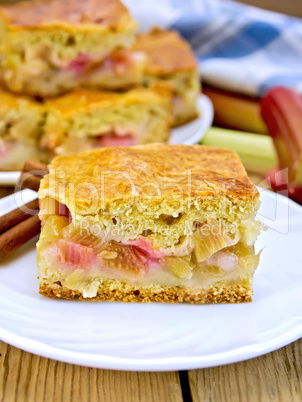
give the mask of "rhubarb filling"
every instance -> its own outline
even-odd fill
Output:
[[[143,233],[138,239],[128,239],[111,235],[106,235],[101,232],[94,234],[86,228],[81,230],[72,222],[65,209],[61,214],[50,215],[44,223],[38,246],[38,262],[40,269],[40,278],[51,284],[55,283],[68,288],[82,292],[84,297],[96,297],[98,287],[105,282],[116,280],[136,286],[148,286],[155,285],[173,287],[189,287],[195,289],[204,289],[219,283],[251,286],[252,277],[260,256],[255,255],[253,244],[262,226],[253,220],[243,226],[234,234],[204,233],[197,224],[196,229],[190,239],[190,243],[185,252],[183,248],[175,249],[173,253],[167,249],[154,247],[148,233]]]
[[[133,72],[145,62],[145,57],[143,53],[137,52],[131,52],[123,50],[115,52],[107,57],[99,63],[91,63],[88,56],[82,55],[78,56],[78,58],[74,60],[68,65],[67,69],[73,72],[77,76],[78,76],[84,73],[85,74],[94,76],[99,75],[104,73],[104,75],[109,72],[117,76],[126,76],[129,72]]]
[[[26,64],[17,54],[6,58],[5,65],[6,69],[3,72],[6,83],[11,83],[16,91],[22,91],[24,86],[32,89],[35,94],[43,96],[55,95],[76,87],[80,85],[97,86],[110,89],[127,87],[139,84],[141,79],[145,61],[145,57],[143,53],[124,50],[117,50],[112,53],[104,57],[104,55],[97,56],[84,52],[80,53],[70,60],[65,60],[54,54],[49,59],[46,51],[37,52],[35,58],[27,60]]]
[[[99,62],[94,61],[89,54],[83,53],[79,54],[75,59],[66,64],[58,68],[62,71],[67,71],[74,75],[76,78],[89,84],[90,80],[96,83],[98,79],[102,79],[102,76],[108,79],[110,74],[116,78],[121,77],[130,79],[129,74],[135,74],[136,70],[141,68],[145,61],[145,57],[143,53],[137,52],[131,52],[124,50],[118,50]],[[134,83],[141,77],[133,77]],[[110,86],[110,82],[106,83]]]
[[[81,139],[83,138],[67,138],[53,147],[46,146],[45,148],[49,151],[53,153],[53,156],[62,155],[66,155],[73,154],[82,150],[87,150],[101,147],[112,146],[133,146],[139,144],[139,138],[135,135],[131,133],[126,132],[122,135],[115,132],[108,132],[107,134]],[[42,143],[42,149],[44,148]]]

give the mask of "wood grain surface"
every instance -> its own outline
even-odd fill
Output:
[[[251,402],[267,401],[272,402],[287,402],[302,401],[302,339],[275,352],[250,360],[234,364],[201,370],[189,371],[189,377],[193,402],[199,402],[221,401],[232,402],[242,401]]]
[[[18,401],[39,402],[82,402],[86,401],[92,402],[97,401],[116,402],[133,401],[152,402],[163,401],[179,402],[183,400],[178,372],[155,373],[114,371],[94,369],[68,364],[36,356],[0,342],[0,402]]]
[[[118,402],[133,402],[140,401],[144,402],[173,401],[178,402],[183,400],[178,372],[153,373],[139,372],[124,372],[94,369],[59,362],[30,354],[8,345],[0,341],[0,401],[19,401],[38,402],[42,401],[65,402],[99,401]],[[188,371],[192,402],[200,402],[224,401],[229,402],[243,401],[252,402],[264,401],[277,402],[297,402],[302,400],[302,339],[290,345],[274,352],[258,358],[230,365],[200,370]],[[184,400],[189,401],[191,396],[185,393]]]
[[[290,15],[298,17],[302,17],[302,0],[290,0],[286,1],[280,0],[236,0],[243,3],[252,5],[258,7],[263,8],[268,10],[272,10],[280,13],[284,13]]]

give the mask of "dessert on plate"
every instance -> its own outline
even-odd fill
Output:
[[[0,170],[20,170],[26,158],[44,160],[44,156],[39,147],[39,141],[42,131],[42,127],[45,116],[45,108],[40,104],[24,96],[16,96],[0,89]]]
[[[193,51],[188,43],[176,32],[157,28],[153,28],[150,32],[139,34],[132,48],[135,51],[141,51],[145,53],[147,57],[147,63],[144,71],[143,86],[149,86],[161,80],[171,87],[172,91],[173,117],[173,125],[176,126],[183,124],[197,117],[198,113],[196,105],[197,100],[200,93],[200,81],[197,63]]]
[[[56,155],[65,155],[75,153],[82,150],[105,146],[128,146],[146,143],[161,142],[166,143],[170,137],[171,110],[169,92],[164,88],[157,87],[157,91],[144,88],[133,89],[122,93],[105,91],[96,91],[88,89],[79,89],[57,98],[50,99],[45,103],[47,110],[47,115],[40,143],[41,149],[49,153],[50,158]]]
[[[1,64],[1,79],[4,85],[12,91],[45,97],[57,95],[72,89],[80,85],[85,85],[104,88],[125,88],[140,82],[145,61],[145,57],[142,53],[128,50],[133,41],[137,24],[131,17],[126,7],[118,0],[35,0],[0,6],[0,15],[1,37],[0,46]]]
[[[106,146],[129,146],[138,144],[158,142],[166,143],[170,136],[171,115],[170,92],[168,88],[158,85],[155,89],[139,88],[123,92],[98,91],[82,88],[61,96],[52,98],[42,103],[38,102],[31,98],[10,93],[0,89],[0,171],[20,170],[26,159],[31,159],[45,163],[49,163],[55,156],[75,153],[83,150]]]
[[[71,299],[75,297],[85,300],[136,302],[148,301],[171,302],[184,301],[193,303],[248,302],[252,300],[252,279],[260,257],[255,254],[254,243],[262,226],[255,218],[259,203],[259,193],[249,179],[238,156],[232,151],[215,147],[176,145],[150,144],[131,147],[110,147],[87,151],[75,155],[55,158],[49,167],[49,174],[42,179],[39,194],[42,229],[37,248],[40,285],[40,293],[45,296]]]

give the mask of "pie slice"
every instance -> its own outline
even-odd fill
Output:
[[[42,230],[37,247],[40,284],[40,293],[45,296],[71,299],[75,297],[85,300],[140,302],[144,301],[205,303],[248,302],[252,300],[252,278],[259,261],[259,255],[255,254],[254,243],[261,229],[261,224],[254,219],[259,205],[259,193],[247,176],[238,156],[232,151],[213,147],[177,145],[151,144],[132,147],[108,147],[54,159],[49,168],[50,173],[42,179],[39,195]]]
[[[103,88],[124,88],[140,83],[145,62],[145,56],[139,52],[130,52],[129,48],[133,41],[137,24],[131,17],[126,7],[118,0],[34,0],[8,5],[0,6],[0,21],[2,29],[0,50],[1,60],[1,78],[4,85],[12,91],[45,97],[54,96],[75,88],[80,85],[85,85]]]
[[[174,31],[170,31],[157,28],[153,28],[150,32],[138,35],[132,49],[146,54],[148,61],[144,71],[143,86],[150,86],[159,81],[164,82],[171,87],[172,92],[173,114],[173,125],[176,126],[183,124],[197,117],[198,113],[196,105],[197,99],[200,93],[200,81],[197,63],[193,52],[189,44]]]
[[[89,149],[105,146],[130,146],[140,144],[158,142],[166,143],[170,137],[171,110],[169,93],[164,88],[160,88],[156,91],[150,89],[138,88],[123,93],[104,91],[96,91],[85,89],[80,89],[60,97],[51,99],[46,102],[47,116],[40,144],[41,148],[54,156],[59,155],[66,155]]]
[[[38,160],[45,161],[43,153],[40,152],[39,145],[39,141],[42,131],[42,126],[44,121],[45,109],[42,105],[24,96],[16,96],[0,89],[0,170],[20,170],[27,158]]]

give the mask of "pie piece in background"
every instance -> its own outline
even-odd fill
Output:
[[[176,32],[158,28],[154,28],[146,33],[139,34],[131,50],[143,52],[147,55],[147,63],[144,71],[143,86],[150,86],[156,82],[161,81],[171,86],[172,91],[173,117],[173,126],[181,125],[197,117],[198,113],[196,104],[201,89],[197,62],[192,49],[189,44]]]
[[[70,154],[93,148],[108,146],[129,146],[153,142],[166,143],[170,136],[171,115],[170,92],[166,87],[162,88],[159,84],[157,91],[144,88],[139,88],[123,92],[96,91],[87,89],[79,89],[60,97],[49,99],[45,104],[48,112],[40,143],[41,149],[53,156]]]
[[[1,80],[10,91],[45,97],[58,95],[82,85],[86,85],[100,88],[121,89],[140,83],[146,56],[138,52],[130,52],[129,48],[133,42],[137,23],[133,20],[125,6],[118,0],[36,0],[1,6],[0,11],[1,40],[0,44],[1,66]]]
[[[39,149],[39,143],[46,112],[44,106],[37,102],[24,96],[15,96],[15,95],[0,89],[0,171],[8,171],[19,170],[23,167],[24,161],[28,158],[40,161],[47,161],[47,156]]]

